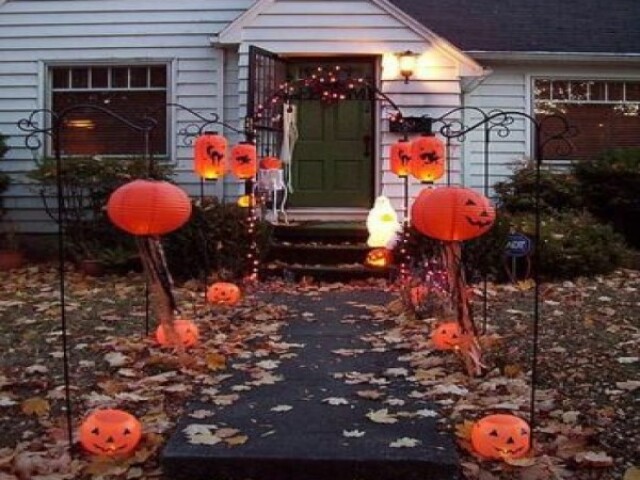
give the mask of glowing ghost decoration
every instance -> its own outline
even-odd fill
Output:
[[[373,248],[380,247],[386,247],[395,237],[400,227],[396,213],[387,197],[383,196],[379,196],[375,201],[373,208],[369,212],[366,223],[369,234],[367,245]]]

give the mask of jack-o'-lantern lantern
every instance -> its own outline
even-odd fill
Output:
[[[412,141],[401,139],[390,147],[390,167],[391,171],[400,177],[407,177],[410,172],[410,164],[412,148]]]
[[[243,195],[239,197],[237,201],[237,205],[242,208],[248,208],[256,205],[255,196],[251,194],[247,194],[249,195]]]
[[[217,282],[212,284],[207,291],[207,300],[211,303],[219,305],[235,305],[240,300],[241,294],[240,289],[235,284],[226,282]]]
[[[178,340],[183,347],[190,347],[196,344],[199,338],[199,331],[197,326],[193,321],[181,319],[179,319],[174,322],[174,329]],[[164,327],[161,323],[156,331],[156,338],[159,344],[163,346],[169,346],[171,345],[165,331]]]
[[[136,448],[142,436],[142,425],[133,415],[121,410],[111,409],[101,409],[90,414],[82,423],[79,430],[79,439],[82,445],[88,452],[103,456],[118,456],[128,454]]]
[[[429,288],[423,285],[418,286],[410,288],[410,297],[412,305],[415,307],[421,306],[424,302],[429,292]]]
[[[179,228],[190,219],[191,211],[191,203],[186,193],[178,187],[166,181],[144,180],[136,180],[125,184],[115,190],[111,195],[107,204],[107,211],[109,219],[118,227],[131,234],[142,236],[153,236],[167,234]]]
[[[417,179],[422,182],[433,182],[443,176],[445,172],[445,146],[433,133],[422,136],[413,140],[409,168],[410,173]]]
[[[380,268],[386,267],[392,264],[393,260],[393,255],[391,250],[384,248],[375,248],[370,251],[367,255],[365,262],[366,265],[371,267]]]
[[[520,418],[513,415],[501,414],[497,414],[484,417],[475,423],[472,428],[471,437],[472,446],[479,455],[487,459],[498,459],[519,458],[524,456],[530,450],[530,428],[527,422]]]
[[[260,162],[260,169],[270,170],[281,169],[282,167],[282,162],[279,158],[272,156],[267,156],[262,158]]]
[[[245,180],[251,179],[255,177],[257,173],[257,161],[256,144],[249,142],[242,142],[232,147],[230,156],[231,158],[230,167],[232,172],[238,179]]]
[[[463,339],[463,334],[459,324],[456,322],[448,322],[437,325],[431,335],[431,339],[438,350],[449,350],[456,349],[461,343]]]
[[[484,234],[492,227],[495,219],[495,209],[488,198],[470,189],[462,187],[443,187],[423,190],[416,199],[412,207],[412,224],[423,234],[442,241],[461,241],[475,238]]]
[[[227,148],[227,141],[224,137],[213,132],[206,132],[196,139],[194,146],[194,171],[201,177],[205,179],[216,180],[220,178],[224,175],[225,167],[225,160]]]

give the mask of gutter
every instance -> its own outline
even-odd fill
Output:
[[[568,61],[583,62],[593,62],[640,63],[640,53],[631,52],[626,53],[586,52],[559,52],[537,51],[524,52],[508,51],[479,51],[470,50],[465,52],[472,57],[479,60],[499,60],[522,61],[551,61],[564,62]]]

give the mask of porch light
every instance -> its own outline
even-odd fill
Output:
[[[399,67],[400,73],[405,79],[405,84],[409,84],[409,78],[415,73],[418,55],[410,50],[408,50],[399,54]]]

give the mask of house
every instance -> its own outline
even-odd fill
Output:
[[[191,168],[192,149],[179,136],[197,119],[187,110],[165,107],[167,103],[178,103],[206,117],[214,114],[234,129],[224,129],[231,143],[243,138],[231,130],[241,128],[247,112],[255,114],[287,77],[307,78],[318,68],[337,69],[373,83],[408,116],[439,116],[458,107],[513,110],[534,115],[561,112],[580,130],[571,159],[579,159],[610,146],[640,146],[640,28],[640,3],[636,0],[450,0],[444,3],[431,0],[135,0],[0,0],[0,131],[9,136],[11,150],[0,168],[13,174],[14,184],[6,195],[5,205],[24,232],[46,232],[52,227],[35,192],[29,188],[23,174],[33,167],[33,153],[24,147],[24,134],[15,124],[38,108],[60,109],[78,102],[92,102],[134,117],[142,111],[155,111],[160,122],[150,148],[155,154],[166,155],[178,163],[178,182],[195,196],[200,185]],[[297,125],[299,136],[294,153],[289,213],[298,218],[346,219],[363,218],[377,195],[386,195],[402,210],[403,182],[388,170],[389,147],[400,136],[389,129],[388,102],[362,97],[322,107],[319,100],[298,100]],[[452,145],[450,181],[481,189],[508,175],[512,164],[531,154],[531,124],[516,118],[505,138],[494,132],[490,142],[491,160],[485,181],[482,132],[478,130]],[[70,118],[65,127],[69,132],[64,149],[67,154],[139,154],[140,142],[133,132],[98,115]],[[230,177],[206,188],[215,195],[235,198],[243,186]],[[408,50],[417,54],[417,67],[406,83],[399,70],[397,54]],[[458,113],[460,121],[468,125],[481,118],[471,108]],[[271,142],[271,154],[278,144],[267,137],[262,149]],[[410,192],[414,194],[422,187],[413,181]],[[46,143],[38,154],[45,155],[50,147]]]

